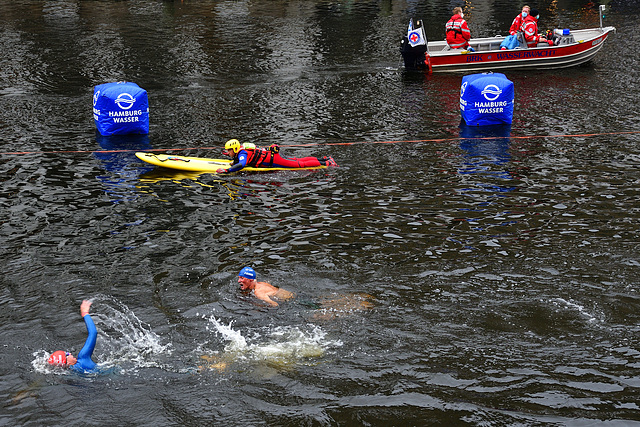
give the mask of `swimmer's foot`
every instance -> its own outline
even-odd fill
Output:
[[[326,166],[334,167],[338,167],[338,165],[332,157],[329,157],[325,156],[324,158],[323,156],[322,163]]]

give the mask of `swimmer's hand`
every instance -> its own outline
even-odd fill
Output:
[[[227,172],[227,169],[221,168],[220,168],[216,170],[216,173],[221,174]]]
[[[92,302],[87,300],[83,300],[80,307],[81,316],[83,317],[88,314],[89,314],[90,307],[92,303]]]

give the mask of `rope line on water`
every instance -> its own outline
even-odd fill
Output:
[[[476,137],[462,137],[412,140],[369,141],[341,142],[317,143],[293,144],[280,144],[281,147],[306,147],[321,146],[346,146],[364,144],[396,144],[400,143],[451,142],[462,140],[482,140],[507,139],[528,139],[551,138],[570,138],[640,134],[640,131],[618,131],[614,132],[574,134],[540,135],[504,136]],[[141,152],[176,151],[197,150],[218,150],[222,149],[223,145],[212,147],[195,147],[144,149],[95,150],[64,150],[42,151],[30,151],[0,152],[0,155],[16,155],[39,154],[71,154],[104,153]]]

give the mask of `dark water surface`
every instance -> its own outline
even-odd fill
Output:
[[[636,87],[640,77],[640,10],[635,2],[611,2],[605,23],[618,28],[591,64],[570,70],[506,73],[516,86],[514,125],[494,139],[475,139],[459,126],[458,100],[461,75],[428,76],[403,71],[398,48],[410,16],[426,21],[429,39],[442,39],[452,3],[443,1],[21,1],[0,2],[0,292],[0,425],[596,425],[628,425],[640,422],[640,121]],[[178,174],[141,164],[130,151],[105,150],[178,149],[172,153],[216,157],[224,141],[233,137],[263,145],[279,142],[288,156],[332,155],[342,167],[331,170],[226,176]],[[147,137],[97,138],[90,108],[94,85],[119,80],[134,81],[149,92],[151,128]],[[93,358],[113,372],[84,378],[48,368],[45,357],[56,349],[78,352],[86,338],[78,304],[89,297],[100,337]],[[505,33],[522,4],[500,0],[493,2],[467,1],[467,18],[474,37]],[[596,6],[579,0],[540,3],[542,29],[597,27]],[[260,278],[297,293],[297,299],[270,310],[237,290],[236,273],[245,265],[255,266]]]

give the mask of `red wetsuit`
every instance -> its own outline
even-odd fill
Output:
[[[233,172],[241,170],[245,167],[264,168],[303,168],[318,167],[330,165],[335,165],[332,159],[328,158],[321,160],[315,157],[293,158],[283,158],[279,153],[266,149],[257,147],[253,149],[244,148],[240,150],[232,165],[226,172]]]

